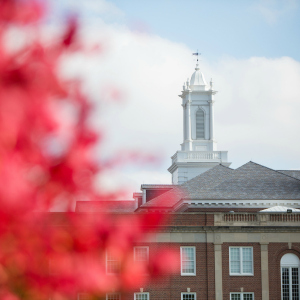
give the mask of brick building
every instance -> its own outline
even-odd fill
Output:
[[[217,151],[213,135],[213,108],[215,92],[211,82],[209,87],[197,65],[190,82],[185,83],[181,96],[183,109],[183,141],[181,149],[172,158],[172,164],[169,170],[172,175],[173,185],[158,185],[142,184],[140,193],[133,193],[134,201],[116,202],[106,203],[104,212],[102,203],[92,202],[77,202],[76,209],[77,213],[86,212],[102,213],[107,211],[117,213],[133,214],[150,211],[158,211],[170,214],[172,218],[166,225],[135,247],[134,251],[135,259],[147,260],[155,250],[161,247],[171,247],[177,251],[182,270],[169,278],[140,288],[134,293],[123,295],[112,293],[107,295],[107,300],[131,299],[140,300],[180,300],[222,300],[299,300],[300,234],[300,171],[274,170],[250,161],[237,169],[230,169],[226,151]],[[110,265],[109,257],[106,264]]]
[[[146,287],[141,287],[143,293],[138,292],[134,295],[125,295],[121,298],[112,298],[108,295],[108,299],[201,299],[248,300],[285,299],[290,300],[299,298],[300,222],[300,179],[300,172],[276,171],[251,162],[235,170],[219,165],[201,174],[179,186],[170,186],[166,192],[166,186],[142,185],[143,193],[136,194],[136,201],[128,204],[123,213],[137,213],[143,211],[164,211],[172,215],[170,223],[134,249],[145,259],[159,247],[171,247],[178,250],[178,257],[181,261],[181,273],[172,276],[163,283],[155,283]],[[103,212],[100,204],[77,202],[77,212],[90,211],[86,208],[90,205],[94,212]],[[133,212],[128,211],[141,200],[143,194],[146,201]],[[160,196],[152,198],[153,191],[161,192]],[[114,205],[105,208],[114,211]]]

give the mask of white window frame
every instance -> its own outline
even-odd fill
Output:
[[[239,294],[241,296],[240,299],[241,300],[245,299],[244,298],[244,295],[247,294],[247,295],[252,294],[252,300],[254,300],[254,293],[252,292],[231,292],[230,295],[230,300],[232,300],[232,295],[235,294]]]
[[[181,269],[181,276],[196,276],[196,250],[195,246],[181,246],[180,249],[180,253]],[[182,269],[183,269],[183,249],[185,248],[192,248],[194,253],[194,264],[193,269],[194,267],[194,272],[192,273],[184,273]]]
[[[283,257],[291,254],[292,253],[286,253],[281,259],[280,265],[281,283],[281,299],[283,299],[283,286],[282,273],[282,269],[284,268],[288,269],[289,275],[289,299],[292,299],[293,297],[292,284],[292,270],[293,268],[298,269],[298,290],[300,293],[300,261],[298,257],[294,254],[292,254],[292,255],[296,257],[297,262],[293,261],[289,261],[284,263],[282,261]]]
[[[135,246],[134,249],[134,261],[138,261],[136,259],[136,249],[140,249],[143,248],[147,250],[147,258],[146,262],[150,261],[149,260],[149,247],[147,246]]]
[[[119,296],[119,300],[121,300],[121,294],[120,293],[116,293],[112,292],[113,293],[106,293],[106,300],[108,300],[109,295],[111,294],[115,294]]]
[[[107,250],[106,253],[106,274],[111,275],[118,274],[118,272],[108,272],[108,254],[109,254]],[[118,260],[109,260],[112,261],[116,261],[120,263],[120,261]]]
[[[194,300],[198,299],[197,298],[197,296],[195,292],[181,292],[181,300],[183,300],[183,295],[190,294],[188,295],[193,294],[194,296]]]
[[[134,300],[137,300],[137,295],[147,295],[147,300],[151,299],[150,298],[150,296],[149,292],[140,292],[138,293],[134,293]]]
[[[230,247],[229,248],[229,270],[230,276],[254,276],[254,270],[253,253],[253,247],[243,246],[232,246]],[[234,248],[238,248],[240,252],[240,273],[233,273],[231,270],[231,260],[232,262],[231,255],[231,249],[233,249]],[[246,249],[244,248],[251,249],[252,263],[252,273],[247,273],[243,272],[243,253],[242,249]]]
[[[83,292],[77,294],[77,299],[80,300],[81,300],[81,296],[89,297],[89,294],[87,293],[81,293]]]

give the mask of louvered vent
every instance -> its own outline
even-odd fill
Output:
[[[204,113],[202,109],[199,109],[196,114],[196,139],[203,139],[205,138],[204,129]]]

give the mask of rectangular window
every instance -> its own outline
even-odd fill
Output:
[[[253,248],[251,247],[230,247],[229,249],[230,271],[230,275],[253,275]]]
[[[119,293],[110,293],[106,294],[106,300],[121,300],[121,297]]]
[[[143,246],[136,246],[138,247],[134,247],[134,260],[140,262],[148,262],[149,258],[149,247]]]
[[[77,299],[80,300],[90,300],[93,298],[87,293],[79,293]]]
[[[281,269],[282,293],[282,300],[289,300],[300,299],[299,296],[299,268],[297,267],[282,267]]]
[[[114,257],[111,253],[107,252],[106,255],[106,270],[107,274],[118,274],[120,270],[120,261]]]
[[[196,275],[195,255],[195,247],[182,247],[180,248],[181,252],[181,275],[185,276],[190,275]]]
[[[196,300],[196,293],[181,293],[181,300]]]
[[[230,293],[230,300],[254,300],[254,293]]]
[[[149,294],[150,293],[135,293],[134,296],[134,300],[148,300],[150,299]]]

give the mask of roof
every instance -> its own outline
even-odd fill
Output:
[[[141,187],[141,189],[145,188],[150,189],[167,189],[165,188],[169,189],[172,188],[176,186],[175,184],[142,184]]]
[[[196,71],[192,74],[191,78],[190,83],[191,86],[201,85],[199,86],[206,86],[207,84],[205,79],[204,76],[200,70],[198,66],[198,64],[197,63],[195,70]]]
[[[77,201],[76,204],[75,212],[104,212],[102,213],[111,212],[116,212],[114,213],[120,212],[124,213],[125,212],[134,212],[135,208],[136,202],[132,200],[123,200],[121,201],[114,200],[110,201]]]
[[[282,212],[286,213],[288,209],[292,210],[292,212],[299,212],[300,214],[300,209],[298,209],[282,206],[274,206],[266,209],[264,209],[259,212],[263,213],[278,212]]]
[[[213,199],[214,200],[224,200],[228,199],[237,200],[259,200],[300,199],[300,181],[296,178],[279,171],[274,170],[250,161],[244,165],[234,170],[223,165],[219,165],[201,174],[189,181],[167,192],[160,196],[153,199],[141,206],[141,208],[158,207],[172,207],[182,199],[205,200]]]
[[[278,172],[288,175],[295,178],[300,179],[300,170],[278,170]]]
[[[175,204],[182,199],[187,197],[192,194],[199,192],[203,188],[207,188],[216,185],[223,180],[229,174],[233,171],[233,170],[225,166],[220,164],[199,175],[192,179],[188,181],[157,197],[142,205],[141,207],[171,207]]]

